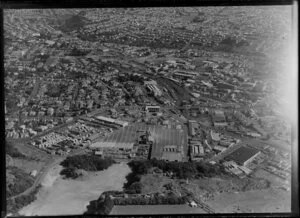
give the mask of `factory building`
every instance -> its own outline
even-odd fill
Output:
[[[94,117],[98,120],[104,123],[105,124],[111,124],[116,125],[122,127],[128,126],[128,122],[126,121],[122,121],[106,117],[102,116],[96,116],[98,117]]]
[[[164,146],[162,156],[161,160],[162,158],[162,160],[171,161],[181,161],[179,162],[183,161],[183,157],[182,152],[180,148],[180,146],[174,145],[166,145],[168,146]]]

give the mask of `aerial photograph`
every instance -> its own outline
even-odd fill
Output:
[[[110,215],[191,214],[271,213],[291,213],[293,126],[291,120],[295,112],[294,83],[297,79],[293,69],[293,21],[291,5],[263,6],[154,7],[125,8],[3,9],[5,146],[6,198],[6,216]]]

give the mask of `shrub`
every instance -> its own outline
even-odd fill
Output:
[[[140,182],[134,182],[129,188],[130,191],[132,191],[132,193],[137,194],[141,193],[142,187],[142,183]]]
[[[124,185],[124,188],[127,189],[128,189],[131,185],[132,184],[136,182],[140,181],[140,176],[134,172],[129,173],[126,177],[127,181]]]

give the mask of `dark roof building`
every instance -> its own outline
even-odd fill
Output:
[[[260,151],[256,149],[243,146],[242,146],[227,156],[226,155],[225,159],[234,161],[235,162],[240,165],[242,165],[244,166],[251,162],[256,156],[260,154]]]

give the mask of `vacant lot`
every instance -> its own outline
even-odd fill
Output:
[[[45,162],[39,161],[31,160],[20,158],[14,158],[13,161],[13,166],[15,166],[23,170],[28,174],[34,170],[37,170],[39,172],[41,169],[45,164]]]
[[[27,156],[27,159],[43,161],[45,162],[49,160],[51,157],[50,155],[45,152],[40,150],[37,148],[27,145],[26,144],[21,142],[17,142],[11,141],[11,144],[13,144],[15,148],[16,148],[22,153],[26,156]]]
[[[249,191],[245,192],[229,193],[223,193],[216,195],[214,199],[207,202],[210,206],[214,208],[217,213],[254,213],[285,212],[291,212],[291,197],[290,193],[280,190],[275,190],[269,187],[269,189]]]
[[[280,186],[284,184],[290,184],[290,178],[287,178],[286,183],[285,180],[267,171],[263,169],[258,169],[254,174],[255,177],[259,178],[263,178],[269,181],[270,181],[273,186]]]

